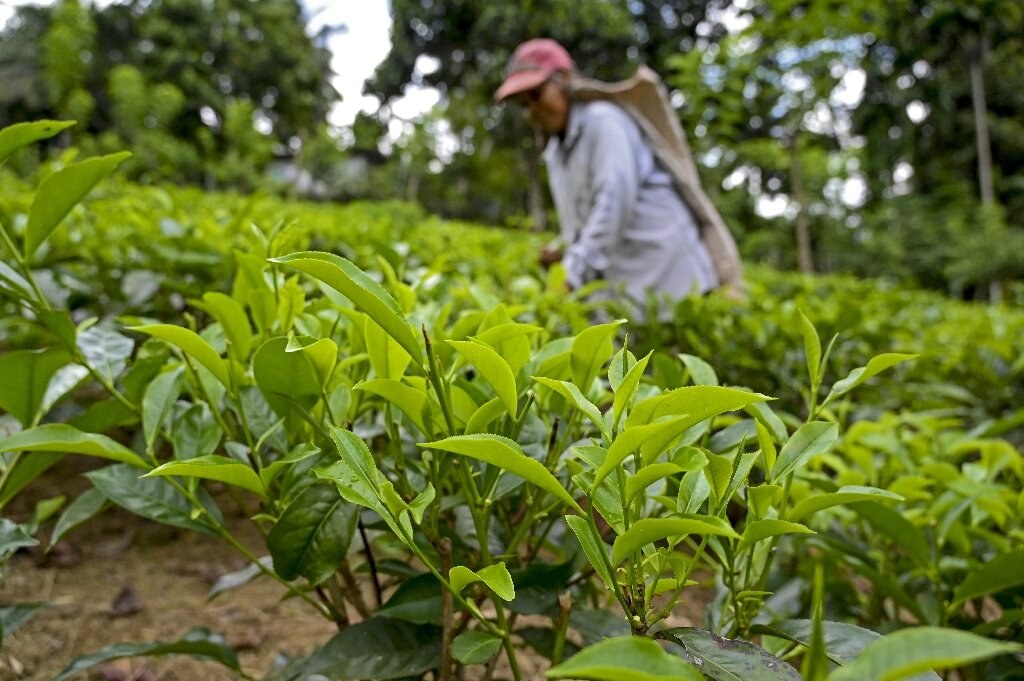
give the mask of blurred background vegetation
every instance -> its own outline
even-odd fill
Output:
[[[136,154],[122,169],[137,182],[182,184],[247,193],[267,190],[325,200],[404,199],[442,216],[528,230],[553,222],[533,136],[516,110],[493,106],[491,97],[513,48],[528,37],[549,36],[566,45],[586,75],[618,80],[646,62],[665,77],[710,191],[748,259],[785,269],[890,277],[968,298],[999,297],[1002,282],[1024,278],[1024,4],[1018,0],[585,0],[390,0],[392,50],[364,86],[381,104],[343,128],[330,125],[330,113],[341,97],[331,84],[330,36],[346,27],[311,28],[310,8],[296,0],[138,0],[100,5],[64,0],[50,5],[20,5],[0,32],[0,125],[43,118],[76,119],[75,142],[83,156],[128,148]],[[400,119],[391,106],[411,85],[438,89],[439,104],[414,120]],[[0,180],[39,169],[47,159],[69,154],[69,137],[58,137],[48,148],[16,157]]]

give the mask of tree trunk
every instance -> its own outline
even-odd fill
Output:
[[[797,204],[798,210],[795,221],[795,233],[798,250],[798,262],[800,270],[805,273],[814,273],[813,255],[806,210],[807,202],[802,181],[802,167],[799,155],[798,140],[797,134],[795,131],[790,141],[790,168],[789,168],[792,197]]]
[[[971,53],[969,66],[976,137],[978,168],[979,192],[983,205],[991,205],[994,201],[994,190],[992,176],[992,162],[987,115],[987,108],[983,69],[987,39],[979,38],[977,48]]]
[[[529,208],[533,231],[541,232],[547,229],[546,212],[544,202],[543,190],[541,186],[540,171],[540,157],[543,146],[543,136],[539,128],[533,128],[533,142],[528,152]]]

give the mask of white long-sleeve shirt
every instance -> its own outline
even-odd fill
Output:
[[[613,286],[623,288],[626,296],[642,306],[649,292],[675,300],[695,291],[702,294],[719,284],[711,258],[701,241],[693,216],[675,189],[670,175],[660,168],[649,145],[630,116],[611,101],[573,102],[564,136],[550,139],[544,155],[565,249],[563,261],[569,283],[575,287],[599,277]]]

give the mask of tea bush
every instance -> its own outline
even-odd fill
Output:
[[[23,184],[0,196],[0,223],[7,259],[0,275],[8,315],[2,329],[0,406],[5,410],[0,508],[68,454],[95,457],[106,464],[87,474],[92,487],[65,507],[63,499],[43,501],[30,521],[0,520],[0,558],[36,544],[47,533],[50,546],[111,505],[186,531],[215,535],[251,563],[216,586],[216,591],[267,578],[338,626],[339,633],[308,656],[284,662],[267,679],[456,679],[475,666],[481,678],[494,678],[499,659],[518,680],[523,652],[546,659],[551,679],[939,679],[933,669],[957,668],[961,679],[1013,679],[1022,671],[1024,468],[1012,439],[1020,435],[1020,311],[971,307],[843,279],[802,279],[754,269],[747,303],[712,297],[682,301],[672,324],[591,323],[594,304],[564,293],[557,269],[544,275],[532,263],[537,238],[435,220],[403,205],[314,205],[107,182],[122,154],[54,166],[31,195]],[[249,679],[230,647],[210,631],[195,628],[177,641],[122,644],[70,661],[61,679],[118,656],[187,654],[222,664]],[[245,546],[229,529],[209,484],[223,485],[265,537],[264,546]],[[16,148],[53,134],[65,124],[38,122],[0,131],[0,162]],[[710,586],[715,592],[700,628],[673,626],[679,600]],[[44,604],[29,602],[0,608],[4,631],[11,631]],[[87,383],[105,395],[83,401]],[[98,185],[88,207],[75,206]]]

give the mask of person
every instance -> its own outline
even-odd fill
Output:
[[[516,102],[526,109],[530,123],[541,128],[548,138],[543,156],[560,225],[560,244],[543,249],[539,258],[545,266],[562,261],[569,289],[577,289],[593,280],[602,280],[622,293],[640,315],[650,294],[670,303],[693,292],[704,294],[725,283],[735,293],[742,283],[735,244],[700,184],[684,135],[658,76],[644,66],[632,80],[612,85],[580,77],[567,50],[554,40],[540,38],[521,43],[511,58],[504,81],[495,93],[496,102]]]

